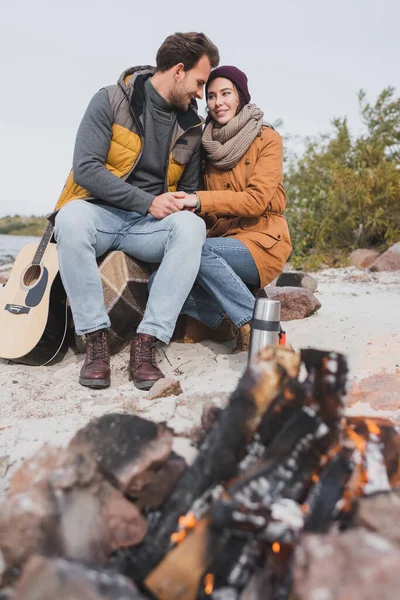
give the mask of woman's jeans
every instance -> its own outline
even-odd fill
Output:
[[[94,204],[84,200],[74,200],[63,207],[55,218],[55,235],[57,243],[60,273],[71,307],[76,331],[79,335],[110,327],[110,321],[104,305],[102,284],[96,258],[111,250],[120,250],[140,260],[152,263],[161,263],[155,275],[143,319],[136,332],[151,335],[168,344],[173,333],[178,315],[195,281],[199,269],[202,247],[205,240],[205,224],[198,216],[189,211],[180,211],[158,221],[150,215],[143,216],[137,213],[125,211],[109,206]]]
[[[196,283],[184,305],[182,311],[209,326],[216,329],[222,321],[226,313],[236,327],[240,327],[252,319],[255,300],[245,283],[259,286],[260,281],[257,268],[251,255],[246,246],[234,238],[208,238],[203,247],[199,272]]]

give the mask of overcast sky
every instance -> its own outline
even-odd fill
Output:
[[[76,131],[90,97],[102,86],[115,83],[120,73],[129,66],[154,63],[157,49],[166,36],[176,31],[204,31],[220,49],[221,64],[234,64],[247,73],[252,100],[262,108],[268,121],[284,120],[281,133],[305,136],[329,130],[331,117],[347,115],[352,131],[358,131],[357,90],[364,88],[372,102],[386,85],[393,85],[400,94],[400,37],[398,31],[400,20],[400,1],[395,0],[255,0],[236,2],[225,0],[202,0],[198,2],[143,0],[69,0],[62,2],[55,0],[2,0],[0,18],[1,91],[0,99],[0,190],[0,216],[11,214],[47,214],[53,209],[70,168]]]

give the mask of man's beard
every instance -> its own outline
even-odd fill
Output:
[[[184,89],[177,85],[170,93],[168,99],[171,105],[178,109],[182,111],[187,111],[191,102],[191,98]]]

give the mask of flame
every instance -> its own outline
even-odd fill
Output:
[[[284,396],[286,400],[292,400],[295,398],[295,394],[289,389],[286,387],[283,392],[283,396]]]
[[[171,542],[178,544],[184,540],[188,532],[196,526],[198,522],[194,514],[189,512],[185,515],[179,516],[178,525],[178,531],[174,532],[170,537]]]
[[[306,515],[308,514],[310,509],[310,505],[306,503],[303,503],[300,508],[303,514]]]
[[[315,472],[312,477],[312,479],[313,483],[317,483],[319,481],[319,477]]]
[[[364,455],[366,447],[366,440],[354,431],[351,427],[347,427],[346,430],[347,437],[353,442],[354,442],[355,447],[359,450],[362,455]]]
[[[347,426],[345,432],[347,437],[354,449],[359,451],[361,456],[357,460],[353,471],[348,481],[342,497],[341,505],[340,509],[344,512],[350,511],[353,505],[355,498],[361,496],[365,486],[368,482],[368,473],[364,462],[367,442],[363,437],[356,433],[351,426]],[[374,427],[375,423],[371,422]]]
[[[365,420],[369,433],[374,434],[378,436],[381,432],[381,430],[379,427],[373,420],[366,418]]]
[[[212,592],[214,588],[214,575],[211,573],[207,573],[204,578],[204,591],[206,595],[211,595]]]
[[[194,514],[189,512],[185,515],[180,517],[178,521],[180,528],[183,528],[187,530],[189,529],[193,529],[196,525],[197,524],[197,520]]]
[[[281,548],[280,544],[278,542],[274,542],[272,545],[272,551],[275,553],[279,553]]]
[[[170,538],[173,543],[177,544],[183,541],[183,540],[186,536],[186,531],[182,529],[183,530],[171,534]]]

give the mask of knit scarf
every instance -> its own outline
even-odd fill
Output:
[[[227,170],[233,168],[240,160],[246,152],[258,134],[262,126],[263,112],[254,104],[246,104],[239,113],[226,124],[222,126],[218,125],[213,119],[208,123],[203,133],[202,142],[204,148],[207,154],[207,160],[214,166],[222,170]]]

